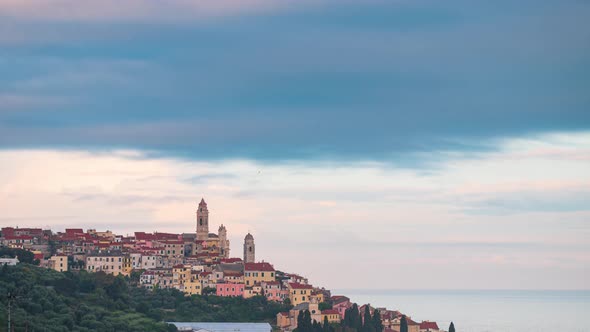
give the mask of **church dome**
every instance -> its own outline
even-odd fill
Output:
[[[245,236],[245,240],[254,240],[252,235],[249,233]]]

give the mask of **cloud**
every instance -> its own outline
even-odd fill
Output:
[[[67,39],[7,45],[0,59],[3,93],[27,100],[48,96],[75,100],[75,104],[31,104],[24,113],[0,114],[0,144],[1,148],[32,147],[101,149],[105,147],[139,149],[163,156],[212,159],[243,158],[280,162],[296,160],[385,161],[419,167],[448,153],[493,152],[500,140],[553,132],[584,131],[590,127],[587,70],[586,21],[574,19],[590,11],[584,3],[566,1],[552,7],[549,2],[503,2],[497,8],[466,1],[454,1],[442,6],[433,1],[411,2],[329,2],[319,5],[302,5],[301,10],[281,10],[229,20],[213,20],[201,25],[190,20],[185,24],[130,24],[138,17],[180,12],[179,8],[211,5],[211,11],[223,10],[217,2],[173,2],[161,11],[135,0],[114,11],[111,2],[75,3],[69,13],[58,4],[53,9],[39,10],[51,2],[4,2],[10,17],[7,24],[12,30],[74,32],[81,35]],[[227,2],[239,8],[267,8],[264,1],[251,6]],[[66,23],[68,14],[77,20]],[[118,21],[105,21],[112,14]]]
[[[234,254],[238,256],[245,231],[255,234],[260,258],[307,275],[317,284],[337,287],[349,284],[352,280],[334,278],[351,266],[346,257],[353,257],[362,266],[364,257],[372,257],[374,261],[396,261],[385,273],[395,273],[397,280],[406,287],[421,287],[414,275],[439,273],[442,265],[468,277],[448,277],[436,285],[444,288],[455,287],[457,278],[470,287],[520,286],[514,283],[487,280],[488,267],[536,277],[554,269],[570,270],[559,279],[541,277],[540,285],[555,287],[557,280],[567,280],[583,288],[588,284],[575,279],[581,266],[590,259],[586,254],[589,210],[548,208],[567,204],[590,179],[588,160],[575,158],[559,161],[561,166],[554,166],[553,155],[510,160],[510,172],[504,170],[505,156],[516,154],[527,155],[527,143],[507,141],[497,153],[443,161],[437,170],[427,174],[381,162],[292,162],[272,163],[249,160],[196,160],[165,157],[154,158],[139,150],[122,150],[118,151],[0,150],[0,208],[3,212],[2,221],[7,225],[50,227],[55,230],[71,227],[109,229],[124,234],[136,231],[190,232],[195,229],[194,211],[202,196],[209,202],[212,229],[223,223],[228,228]],[[574,146],[585,149],[590,141],[581,139],[585,135],[537,137],[538,143],[531,149],[544,148],[561,149]],[[516,196],[534,204],[506,206],[485,204],[487,199],[503,198],[510,203]],[[330,272],[321,268],[322,260],[302,261],[295,258],[302,256],[323,257],[332,255]],[[376,287],[384,287],[382,281],[361,277]],[[477,206],[486,208],[485,213],[471,213]],[[536,172],[530,172],[530,162],[536,164]]]
[[[14,18],[31,20],[70,21],[90,22],[95,21],[103,22],[122,21],[126,22],[133,21],[149,22],[154,20],[174,22],[180,20],[185,20],[262,12],[284,7],[286,3],[267,0],[175,0],[163,2],[146,0],[133,0],[122,2],[111,0],[82,2],[71,0],[60,0],[56,1],[44,0],[4,0],[0,5],[0,12],[4,16]]]

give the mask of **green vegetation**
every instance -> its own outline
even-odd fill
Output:
[[[356,303],[351,306],[353,307],[346,309],[345,315],[345,319],[341,323],[343,330],[347,331],[370,332],[382,332],[384,328],[381,321],[381,316],[379,311],[375,309],[372,316],[371,314],[369,306],[365,306],[364,314],[360,313]]]
[[[75,274],[70,272],[62,273],[26,264],[20,264],[16,266],[3,266],[0,270],[0,331],[5,331],[7,324],[7,315],[8,293],[12,294],[16,297],[12,302],[12,325],[16,331],[176,331],[175,327],[163,322],[168,321],[191,321],[258,322],[263,321],[274,322],[277,312],[286,311],[291,308],[279,303],[269,302],[263,297],[255,297],[248,299],[211,296],[194,296],[188,297],[176,290],[170,289],[147,290],[133,286],[134,280],[120,276],[116,277],[102,273],[88,273],[84,271]]]
[[[1,249],[0,247],[0,257],[8,257],[12,258],[17,257],[19,261],[19,262],[24,263],[39,265],[39,260],[35,260],[34,258],[34,254],[30,251],[21,249],[15,249],[2,247]]]

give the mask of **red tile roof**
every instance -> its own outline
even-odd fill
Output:
[[[421,330],[424,329],[426,330],[427,329],[439,330],[439,328],[436,322],[424,321],[419,324]]]
[[[158,240],[158,242],[166,244],[184,244],[184,242],[180,240],[172,240],[167,239],[163,240]]]
[[[262,263],[246,263],[244,269],[245,267],[245,271],[264,271],[273,272],[275,271],[273,267],[270,263],[264,262],[260,262]]]
[[[302,284],[298,283],[289,283],[289,286],[294,289],[313,289],[313,286],[311,285]]]
[[[221,259],[221,263],[233,263],[240,262],[243,260],[240,258],[223,258],[225,259]]]
[[[8,240],[18,240],[16,239],[25,240],[32,240],[32,237],[27,235],[22,235],[18,236],[6,236],[5,238]]]

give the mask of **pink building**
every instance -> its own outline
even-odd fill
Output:
[[[349,298],[345,296],[332,296],[331,299],[333,304],[332,309],[337,310],[342,320],[345,316],[346,309],[350,308],[352,305]]]
[[[222,283],[220,284],[216,284],[216,296],[231,297],[242,297],[244,292],[244,284],[226,283]]]
[[[269,281],[265,282],[262,282],[261,285],[263,288],[264,295],[268,300],[281,302],[285,299],[285,295],[289,293],[284,294],[282,291],[280,282],[276,281]]]

